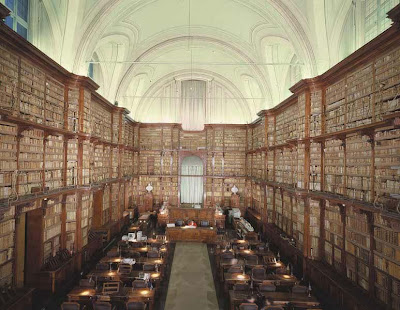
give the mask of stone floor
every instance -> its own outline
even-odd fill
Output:
[[[218,310],[219,308],[211,268],[206,244],[185,242],[179,242],[176,245],[171,271],[165,308],[167,310],[178,310],[183,309],[188,310],[208,310]]]

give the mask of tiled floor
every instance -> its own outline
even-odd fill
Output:
[[[181,242],[176,244],[171,274],[169,282],[167,298],[165,306],[165,310],[178,310],[183,309],[198,310],[217,310],[219,309],[207,248],[207,244],[197,243]]]

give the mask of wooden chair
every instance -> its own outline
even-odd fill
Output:
[[[113,249],[107,252],[107,257],[115,257],[119,256],[119,254],[118,249]]]
[[[233,259],[234,257],[234,256],[233,252],[229,251],[225,251],[227,252],[223,252],[220,257],[222,259]]]
[[[151,250],[153,251],[150,251],[147,253],[147,257],[150,258],[160,258],[160,253],[157,251]]]
[[[79,286],[82,287],[92,288],[95,287],[95,281],[93,281],[90,279],[81,279],[79,282]]]
[[[274,292],[276,291],[276,287],[273,282],[274,281],[263,281],[263,282],[259,284],[259,288],[258,288],[260,292]]]
[[[288,274],[288,270],[286,268],[282,267],[278,268],[275,270],[276,275],[277,274],[283,275]]]
[[[227,271],[227,273],[242,273],[243,271],[242,266],[240,265],[232,265]]]
[[[126,255],[130,258],[133,258],[137,260],[141,257],[140,253],[138,252],[131,252]]]
[[[166,240],[166,235],[156,235],[156,240],[160,242],[165,242]]]
[[[126,310],[145,310],[146,308],[146,304],[143,302],[132,301],[128,301],[126,304]]]
[[[248,266],[252,267],[258,264],[258,256],[256,255],[249,255],[245,257],[245,265]]]
[[[119,264],[118,272],[121,274],[125,274],[126,275],[131,273],[132,271],[132,266],[129,264],[121,263],[123,264]]]
[[[239,305],[239,309],[242,310],[258,310],[258,306],[254,303],[243,303]]]
[[[275,256],[273,256],[267,255],[269,256],[264,256],[263,259],[264,264],[267,265],[271,265],[276,264],[277,261],[276,260]]]
[[[307,294],[308,292],[308,288],[306,286],[296,285],[294,286],[293,286],[291,290],[293,294]]]
[[[245,283],[236,283],[235,285],[234,283],[233,289],[234,291],[238,291],[242,292],[245,291],[249,291],[250,289],[250,288],[249,284]]]
[[[147,288],[147,285],[145,281],[143,280],[134,280],[132,283],[132,288],[134,289],[143,288]]]
[[[252,270],[252,273],[251,278],[254,283],[258,284],[263,282],[266,278],[266,271],[264,267],[260,266],[256,267],[255,266]]]
[[[154,264],[150,264],[146,263],[143,265],[143,271],[155,271],[155,269],[156,269]]]
[[[80,310],[80,304],[75,302],[63,302],[61,305],[61,310]]]
[[[113,307],[111,303],[107,302],[95,302],[93,305],[93,309],[96,310],[115,310],[116,308],[117,307]]]
[[[105,263],[98,263],[96,266],[96,270],[108,270],[110,268],[109,264]]]
[[[120,288],[120,282],[107,282],[103,284],[102,294],[105,295],[111,295],[119,292]]]

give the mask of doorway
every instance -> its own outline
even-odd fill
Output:
[[[181,169],[181,177],[180,196],[181,204],[203,204],[203,161],[197,156],[187,156],[182,160]]]

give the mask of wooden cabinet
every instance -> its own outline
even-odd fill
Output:
[[[183,241],[201,242],[208,243],[214,243],[216,240],[216,230],[209,228],[189,228],[173,227],[171,228],[167,228],[166,231],[167,238],[170,242]]]

